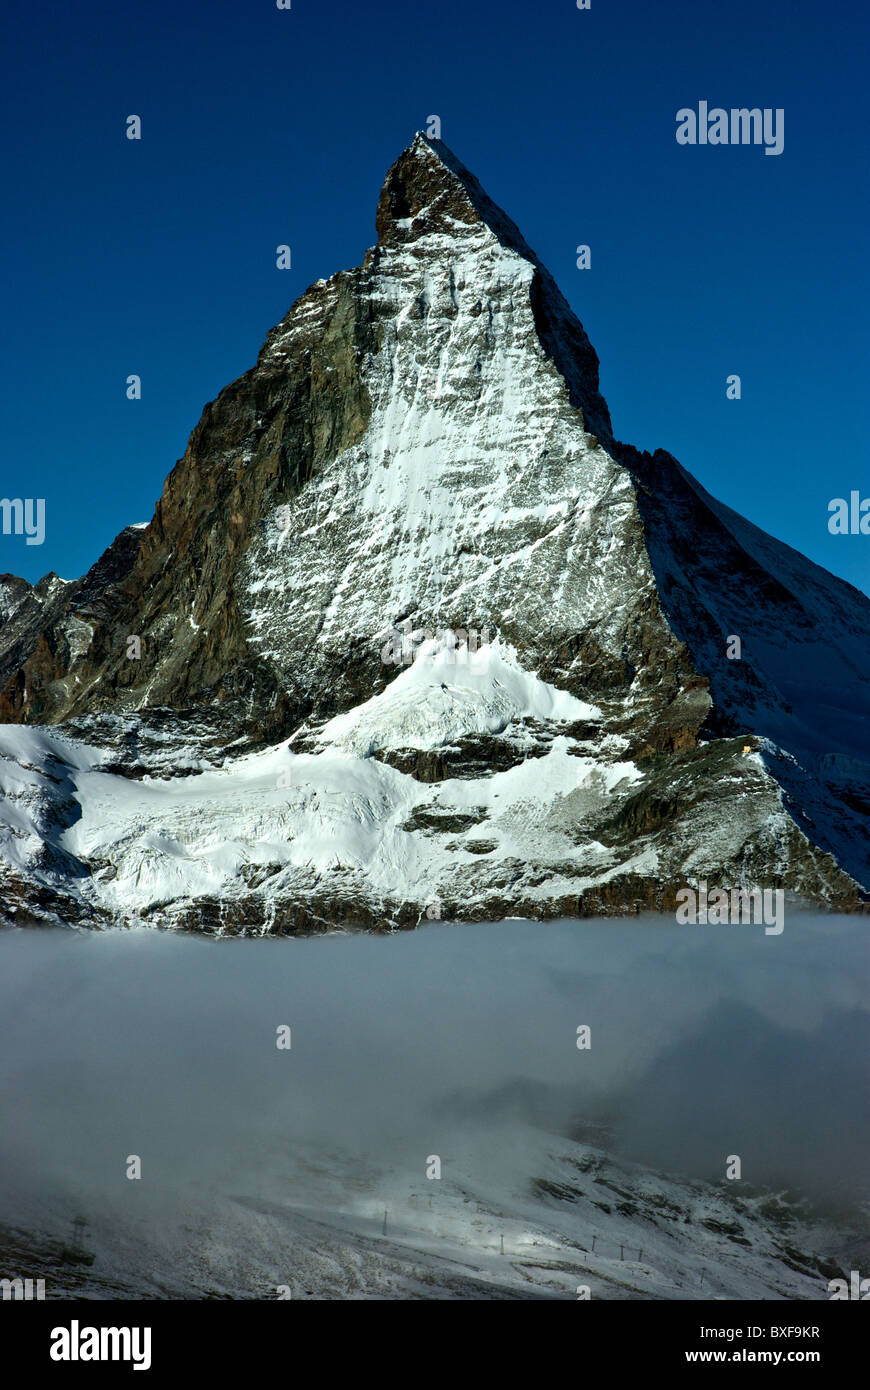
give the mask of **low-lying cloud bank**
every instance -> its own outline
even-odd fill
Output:
[[[317,939],[209,940],[145,932],[100,934],[11,931],[0,934],[0,1219],[14,1219],[22,1193],[125,1201],[135,1187],[142,1203],[168,1204],[190,1183],[255,1190],[261,1179],[292,1173],[304,1185],[299,1152],[342,1153],[342,1163],[424,1172],[428,1155],[460,1159],[479,1178],[521,1176],[523,1156],[510,1134],[528,1122],[575,1134],[583,1124],[607,1123],[614,1147],[635,1161],[714,1180],[724,1177],[727,1155],[740,1155],[743,1178],[756,1185],[790,1186],[838,1208],[865,1193],[870,1152],[867,922],[793,914],[781,937],[767,937],[757,926],[683,926],[664,921],[436,926],[388,938],[338,935]],[[125,1161],[132,1154],[142,1157],[142,1183],[128,1182]],[[577,1029],[590,1028],[590,1047],[577,1048]],[[291,1028],[289,1049],[275,1046],[283,1026]]]

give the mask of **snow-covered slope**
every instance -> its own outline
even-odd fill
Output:
[[[385,691],[346,713],[335,717],[322,728],[320,738],[364,757],[383,749],[398,748],[433,749],[472,734],[501,734],[512,723],[525,719],[552,720],[564,724],[601,715],[599,710],[521,670],[513,650],[496,641],[470,652],[467,646],[430,639],[419,646],[412,665],[398,676]]]
[[[787,865],[797,831],[785,815],[763,756],[729,754],[735,770],[721,779],[715,805],[703,790],[676,846],[665,837],[631,832],[633,810],[643,812],[648,775],[627,755],[627,739],[615,734],[585,737],[599,710],[523,672],[512,650],[497,643],[471,654],[431,642],[421,645],[413,662],[378,696],[297,739],[210,765],[191,756],[167,778],[165,748],[152,755],[156,774],[122,775],[113,754],[52,730],[0,727],[0,782],[4,795],[0,842],[8,885],[39,884],[38,910],[6,901],[11,920],[125,921],[232,931],[323,930],[346,918],[383,930],[443,916],[484,917],[498,900],[505,915],[547,916],[619,906],[627,882],[642,906],[644,881],[657,883],[659,907],[687,873],[723,874],[732,886],[754,887],[754,862],[739,860],[747,841]],[[806,841],[802,897],[824,896],[831,882],[831,869]],[[468,745],[481,739],[488,758],[498,746],[496,765],[468,768]],[[463,775],[450,775],[449,754],[457,754]],[[613,901],[602,895],[611,882],[619,892]]]
[[[279,1157],[285,1180],[261,1180],[254,1190],[229,1192],[208,1180],[189,1187],[159,1222],[133,1213],[128,1202],[103,1194],[89,1219],[87,1247],[94,1265],[63,1265],[58,1257],[69,1228],[70,1200],[18,1196],[16,1228],[0,1226],[0,1252],[6,1269],[24,1268],[45,1279],[49,1298],[92,1298],[381,1299],[828,1300],[828,1283],[858,1262],[865,1241],[854,1228],[822,1219],[784,1193],[756,1192],[684,1180],[617,1161],[596,1145],[519,1127],[512,1138],[524,1175],[485,1181],[467,1172],[460,1153],[438,1183],[411,1179],[405,1171],[375,1168],[355,1154],[287,1143]]]

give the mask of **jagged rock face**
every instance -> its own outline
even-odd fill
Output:
[[[617,451],[634,472],[649,554],[658,591],[670,628],[685,641],[695,667],[708,677],[713,703],[707,726],[714,734],[735,735],[747,729],[769,741],[767,762],[782,787],[789,815],[866,887],[870,876],[870,603],[866,596],[760,530],[711,497],[668,453],[642,456],[620,444]],[[729,635],[741,639],[741,659],[728,659]]]
[[[128,528],[82,581],[0,579],[0,720],[59,725],[102,751],[68,758],[72,791],[57,822],[58,861],[44,870],[40,911],[55,892],[60,914],[123,916],[132,892],[136,917],[196,927],[297,929],[324,921],[413,922],[433,896],[456,916],[615,910],[631,905],[667,906],[689,872],[721,872],[735,885],[762,880],[816,900],[850,905],[869,887],[866,788],[870,602],[715,503],[668,454],[644,455],[614,440],[592,346],[552,279],[513,225],[444,146],[418,136],[389,172],[377,209],[378,243],[359,268],[313,284],[268,337],[256,365],[206,408],[148,526]],[[494,654],[485,675],[406,684],[388,657],[396,632],[476,631]],[[309,759],[314,791],[288,811],[286,790],[242,775],[230,807],[205,784],[182,791],[180,777],[288,736],[295,759]],[[176,788],[148,830],[149,802],[88,789],[175,775]],[[29,835],[52,837],[28,806],[39,794],[27,779],[5,789]],[[345,767],[348,792],[319,774],[337,748],[367,767],[363,784]],[[114,839],[90,825],[93,805],[114,805]],[[803,658],[821,675],[814,709],[802,698]],[[26,904],[27,862],[12,855],[16,905]],[[33,765],[43,777],[62,746],[41,743]],[[332,847],[299,847],[316,821]],[[247,845],[226,870],[215,844]],[[728,635],[743,637],[745,660],[726,659]],[[570,714],[550,716],[562,697],[575,701]],[[517,794],[524,765],[540,776]],[[140,637],[141,659],[129,658],[128,637]],[[455,786],[479,782],[477,802]],[[73,854],[73,887],[60,861]],[[472,863],[478,890],[462,888]]]
[[[367,409],[355,365],[353,305],[343,276],[335,278],[326,315],[310,313],[311,303],[326,309],[316,290],[301,299],[292,311],[302,328],[292,362],[272,353],[272,333],[256,366],[207,406],[183,457],[167,479],[152,523],[133,532],[134,548],[125,547],[123,564],[114,563],[121,537],[86,577],[65,595],[62,619],[54,608],[35,614],[26,632],[2,634],[0,670],[4,679],[0,715],[7,720],[54,723],[74,714],[160,707],[189,708],[225,701],[227,730],[279,734],[297,715],[270,670],[250,648],[234,599],[234,578],[241,559],[263,517],[277,501],[294,496],[310,478],[320,457],[342,448],[361,433]],[[128,636],[141,638],[141,659],[128,658]],[[83,624],[91,629],[89,642],[82,641]]]

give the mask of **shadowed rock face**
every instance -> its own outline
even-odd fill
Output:
[[[590,726],[566,731],[576,756],[631,760],[644,784],[582,813],[558,792],[560,847],[505,857],[487,834],[463,843],[485,885],[475,904],[448,880],[438,890],[457,915],[540,914],[661,904],[689,874],[713,865],[741,883],[751,874],[819,901],[853,904],[870,885],[866,750],[870,725],[869,600],[719,505],[667,453],[643,454],[614,440],[593,347],[552,279],[516,228],[445,146],[418,136],[387,174],[377,209],[378,242],[360,267],[312,285],[268,336],[255,366],[206,406],[147,526],[127,528],[82,580],[67,583],[49,575],[35,587],[0,576],[0,723],[59,726],[106,749],[106,772],[131,779],[179,773],[164,754],[171,746],[184,771],[292,736],[294,749],[317,752],[324,722],[382,694],[398,674],[382,654],[392,631],[482,630],[514,650],[520,668],[595,708]],[[278,894],[262,867],[213,897],[181,892],[174,910],[176,923],[237,926],[264,918],[291,931],[303,920],[416,921],[421,903],[411,883],[375,891],[359,864],[346,882],[282,882]],[[373,754],[401,776],[429,789],[537,762],[546,789],[549,747],[565,730],[545,723],[530,737],[518,727],[454,729],[452,738]],[[467,811],[418,805],[402,818],[421,843]],[[42,894],[69,890],[58,867]],[[17,865],[16,903],[24,903],[28,878]],[[743,837],[717,830],[718,819],[743,825]],[[748,787],[743,748],[759,758]],[[726,655],[733,634],[744,643],[740,661]]]
[[[141,530],[124,532],[82,581],[67,586],[55,601],[30,605],[2,632],[2,691],[0,715],[6,721],[51,722],[95,710],[127,710],[167,705],[180,710],[215,701],[227,704],[227,725],[256,734],[277,734],[299,716],[269,668],[251,652],[234,597],[234,578],[240,561],[263,517],[279,502],[294,497],[314,475],[320,458],[338,453],[364,431],[367,407],[356,364],[365,327],[358,319],[349,277],[337,276],[326,293],[315,286],[291,310],[298,331],[290,360],[270,351],[277,329],[269,336],[256,366],[207,405],[183,456],[168,477],[151,523]],[[141,660],[128,659],[128,636],[141,638]],[[93,630],[88,643],[74,642],[84,623]]]

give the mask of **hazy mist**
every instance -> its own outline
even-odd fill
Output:
[[[523,1156],[510,1137],[521,1121],[571,1133],[583,1122],[608,1122],[616,1149],[638,1162],[712,1179],[723,1178],[726,1154],[740,1154],[745,1181],[790,1186],[839,1203],[863,1190],[870,1156],[868,1009],[870,970],[867,921],[791,915],[780,938],[750,926],[675,926],[672,920],[436,925],[390,938],[339,934],[317,939],[215,940],[146,932],[7,931],[0,934],[0,1217],[13,1220],[23,1195],[162,1203],[190,1182],[254,1191],[262,1178],[292,1172],[299,1146],[340,1152],[361,1166],[423,1168],[428,1154],[457,1155],[480,1174],[522,1168]],[[143,1183],[128,1183],[125,1164],[130,1153],[142,1158]],[[279,1025],[293,1029],[290,1050],[275,1047]],[[577,1050],[576,1031],[591,1027],[591,1049]]]

